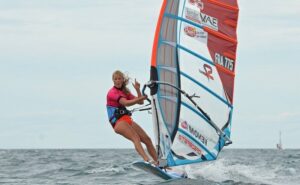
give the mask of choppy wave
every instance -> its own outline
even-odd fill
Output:
[[[238,150],[234,149],[228,150],[224,150],[220,155],[218,160],[184,167],[191,179],[185,179],[173,181],[165,181],[145,172],[133,168],[132,162],[140,159],[134,150],[120,150],[100,149],[98,150],[0,150],[0,184],[104,184],[194,184],[217,185],[275,185],[286,184],[293,185],[300,184],[300,150],[286,150],[282,151],[274,150],[250,150],[242,149]]]

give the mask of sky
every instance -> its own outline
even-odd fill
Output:
[[[141,0],[117,0],[113,1],[95,0],[25,0],[0,0],[0,145],[0,149],[35,148],[133,148],[131,142],[114,133],[107,119],[106,105],[106,93],[112,85],[111,75],[114,70],[119,69],[127,73],[133,79],[137,79],[142,85],[149,80],[150,59],[155,28],[162,0],[145,1]],[[300,85],[298,76],[300,67],[300,0],[283,0],[239,0],[240,11],[238,29],[238,44],[232,129],[233,144],[228,148],[274,148],[279,139],[279,131],[282,132],[283,148],[300,148],[298,140],[300,133]],[[151,115],[144,113],[137,113],[134,118],[153,139]]]

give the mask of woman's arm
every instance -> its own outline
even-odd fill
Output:
[[[143,104],[143,102],[146,98],[147,100],[147,96],[142,96],[138,97],[134,98],[135,99],[127,100],[127,99],[122,97],[121,99],[120,97],[119,103],[125,106],[131,106],[137,104]]]
[[[135,83],[132,83],[132,84],[135,89],[139,98],[140,96],[141,98],[142,94],[140,90],[140,84],[138,81],[137,82],[135,78]],[[141,100],[138,102],[137,103],[141,105],[142,104],[144,104],[144,101],[142,101],[146,99],[146,98],[142,100]]]

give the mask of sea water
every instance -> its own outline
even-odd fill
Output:
[[[143,171],[136,169],[132,166],[132,162],[136,161],[141,159],[133,149],[67,149],[49,150],[44,149],[42,150],[0,150],[0,184],[19,185],[50,184],[73,185],[126,184],[175,184],[232,185],[252,185],[261,184],[277,185],[281,184],[288,185],[300,185],[300,150],[286,150],[264,149],[225,149],[220,154],[218,160],[199,164],[190,165],[185,167],[190,179],[184,179],[172,181],[166,181]]]

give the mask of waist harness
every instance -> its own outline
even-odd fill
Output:
[[[111,122],[115,117],[115,120],[117,120],[122,117],[122,116],[127,115],[131,116],[133,114],[128,110],[125,108],[127,107],[120,107],[116,108],[113,115],[110,119]]]

